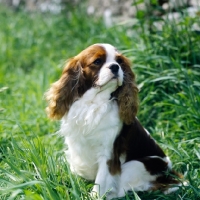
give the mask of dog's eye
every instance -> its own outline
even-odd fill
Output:
[[[118,64],[122,64],[123,63],[123,59],[119,57],[119,58],[116,59],[116,61]]]
[[[96,65],[101,65],[102,63],[102,59],[99,58],[97,59],[92,63]]]

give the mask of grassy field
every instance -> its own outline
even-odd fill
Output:
[[[117,25],[109,28],[105,27],[101,19],[88,18],[81,10],[75,10],[67,15],[57,15],[17,12],[1,8],[0,13],[0,200],[43,200],[90,199],[88,192],[94,185],[70,173],[63,152],[64,148],[63,141],[56,133],[59,128],[59,122],[53,122],[48,119],[45,112],[46,103],[43,98],[43,94],[48,88],[60,75],[65,60],[91,44],[99,42],[111,43],[133,61],[133,69],[137,76],[137,82],[140,89],[140,108],[138,117],[142,123],[150,132],[164,150],[171,158],[174,164],[174,168],[185,175],[184,179],[188,181],[188,186],[181,186],[177,192],[169,195],[163,195],[160,191],[139,193],[131,193],[121,199],[129,199],[192,200],[200,199],[200,36],[199,31],[192,29],[195,23],[200,25],[199,16],[192,18],[184,14],[178,22],[165,20],[163,30],[159,31],[154,27],[150,31],[146,26],[147,22],[143,19],[134,25],[129,24]]]

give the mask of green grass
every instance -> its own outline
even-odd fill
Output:
[[[140,90],[140,108],[138,116],[143,125],[147,128],[173,161],[175,169],[185,174],[185,179],[189,182],[188,186],[183,186],[175,193],[168,195],[164,195],[158,191],[151,192],[130,193],[122,199],[156,199],[169,200],[173,199],[196,200],[200,198],[200,53],[200,36],[197,31],[193,31],[191,27],[196,23],[200,24],[198,17],[194,18],[183,15],[178,23],[171,21],[164,21],[165,25],[162,32],[155,29],[151,34],[146,27],[146,21],[142,20],[134,25],[117,25],[107,29],[100,19],[89,18],[80,10],[73,10],[68,16],[20,12],[14,12],[10,10],[0,9],[0,118],[0,200],[7,200],[17,199],[35,200],[90,199],[89,192],[94,185],[70,173],[63,151],[67,147],[63,146],[63,140],[55,133],[59,128],[59,122],[53,122],[47,119],[45,112],[45,103],[43,95],[53,81],[58,79],[62,70],[62,65],[66,59],[77,54],[81,50],[93,43],[100,42],[106,42],[115,45],[134,62],[133,69],[137,76],[137,80]]]

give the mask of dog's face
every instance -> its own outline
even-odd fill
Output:
[[[136,114],[138,106],[138,101],[137,96],[138,90],[135,84],[135,77],[130,67],[130,63],[128,59],[117,51],[116,48],[109,44],[95,44],[90,46],[74,57],[69,60],[64,69],[62,75],[58,81],[54,83],[50,89],[46,94],[46,98],[49,102],[49,105],[47,109],[50,118],[57,119],[61,118],[65,113],[67,113],[74,101],[78,99],[88,90],[93,87],[99,87],[103,89],[109,89],[111,95],[116,98],[119,106],[119,113],[121,118],[124,122],[128,124],[132,121]]]
[[[83,51],[77,56],[76,55],[75,59],[78,59],[82,68],[84,77],[85,77],[86,82],[91,82],[90,86],[99,87],[105,86],[107,84],[112,85],[121,86],[123,82],[123,74],[124,74],[120,65],[122,62],[127,63],[128,63],[127,59],[118,53],[116,49],[112,46],[108,44],[96,44],[89,47]],[[117,89],[117,87],[114,88]]]

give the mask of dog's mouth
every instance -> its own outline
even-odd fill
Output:
[[[98,79],[93,85],[93,87],[102,87],[110,83],[114,84],[115,82],[117,87],[118,87],[122,86],[122,82],[123,83],[119,76],[120,75],[113,75],[113,77],[112,77],[108,80],[102,84],[98,84]]]
[[[121,86],[123,82],[120,78],[119,75],[115,75],[111,80],[117,80],[117,86]]]
[[[111,80],[114,79],[118,79],[119,77],[119,75],[114,75],[111,79]]]

